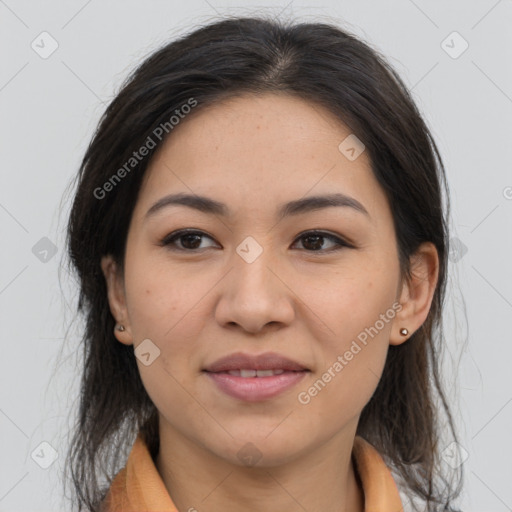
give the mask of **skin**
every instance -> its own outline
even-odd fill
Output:
[[[372,172],[367,151],[351,162],[337,147],[352,132],[323,107],[287,95],[268,94],[233,98],[194,113],[179,124],[148,166],[129,228],[124,276],[109,255],[100,261],[107,283],[111,312],[126,331],[114,331],[119,342],[136,347],[148,337],[162,352],[148,367],[137,361],[143,384],[159,412],[161,448],[155,464],[177,508],[184,511],[192,507],[202,511],[364,511],[364,496],[350,455],[360,414],[378,385],[389,346],[404,342],[427,318],[438,275],[438,255],[432,243],[424,243],[412,259],[413,279],[401,279],[392,214],[385,196]],[[298,385],[276,397],[262,402],[245,402],[223,394],[200,369],[219,358],[238,351],[254,354],[273,351],[306,365],[311,371]],[[306,406],[296,396],[317,381],[367,326],[372,326],[395,302],[403,307]],[[340,192],[357,199],[368,211],[369,217],[349,207],[333,207],[276,220],[277,205],[306,196]],[[147,210],[162,196],[179,192],[207,195],[232,209],[232,218],[203,213],[184,206],[170,206],[144,221]],[[206,232],[202,239],[177,239],[175,245],[181,252],[158,244],[166,235],[186,227]],[[317,251],[314,241],[298,234],[315,228],[351,242],[355,246],[329,251],[337,245],[329,238],[320,239]],[[254,238],[264,250],[258,258],[249,264],[235,250],[248,235]],[[246,467],[236,453],[250,441],[262,456],[255,467]],[[403,326],[409,330],[409,336],[398,333]]]

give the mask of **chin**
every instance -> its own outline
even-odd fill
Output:
[[[299,457],[302,452],[307,449],[307,440],[293,439],[290,434],[284,430],[278,434],[274,423],[271,428],[248,428],[234,432],[228,428],[226,429],[233,435],[233,439],[230,439],[227,444],[215,447],[213,451],[219,456],[231,463],[239,466],[260,467],[276,467],[290,462]]]

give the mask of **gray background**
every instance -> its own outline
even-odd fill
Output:
[[[244,1],[189,0],[185,3],[157,1],[36,1],[0,0],[0,173],[0,224],[2,245],[0,271],[1,356],[0,361],[0,512],[67,510],[62,498],[61,475],[70,423],[68,416],[76,407],[80,361],[77,349],[81,323],[68,327],[75,316],[76,284],[62,267],[64,230],[70,203],[69,186],[101,113],[129,71],[149,52],[173,37],[225,14],[269,13],[299,20],[332,21],[353,32],[384,53],[408,85],[439,146],[447,170],[452,200],[451,233],[460,247],[451,256],[446,328],[447,350],[443,357],[445,381],[467,458],[463,463],[466,481],[462,505],[467,512],[503,512],[512,510],[512,371],[512,321],[512,132],[510,121],[512,110],[512,0],[447,1],[403,0],[381,2],[329,0],[310,5],[298,1],[260,4]],[[59,47],[48,56],[53,44]]]

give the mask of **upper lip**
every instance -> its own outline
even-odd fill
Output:
[[[279,354],[270,352],[254,355],[238,352],[219,359],[207,366],[204,370],[210,372],[220,372],[245,369],[262,370],[275,370],[280,369],[290,371],[300,371],[309,370],[304,366],[294,361]]]

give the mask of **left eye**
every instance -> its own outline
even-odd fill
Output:
[[[309,231],[300,235],[296,240],[303,241],[303,246],[306,247],[307,252],[329,252],[337,250],[343,247],[349,248],[353,247],[353,245],[334,235],[320,231]],[[202,238],[214,239],[200,231],[183,230],[167,235],[160,243],[161,246],[166,246],[170,250],[194,252],[198,252],[197,250],[202,248],[200,247]],[[324,240],[329,240],[334,244],[334,248],[327,249],[322,248]],[[181,247],[175,244],[179,239]],[[309,250],[306,246],[313,247]]]
[[[319,248],[323,252],[330,252],[334,251],[339,250],[344,247],[347,248],[352,248],[353,246],[346,241],[337,236],[327,233],[320,231],[312,231],[301,234],[296,240],[309,240],[308,245],[313,248],[310,252],[319,252]],[[324,240],[329,240],[334,243],[334,247],[330,249],[321,249]]]

